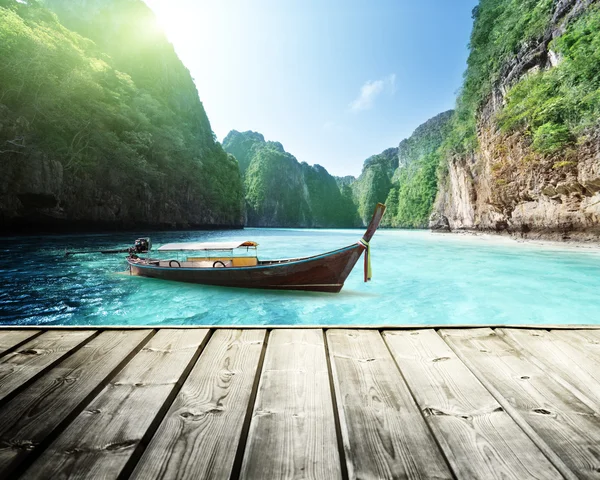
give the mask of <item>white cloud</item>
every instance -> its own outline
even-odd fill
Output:
[[[396,74],[391,74],[379,80],[373,81],[369,80],[361,87],[361,91],[357,98],[350,103],[349,107],[351,111],[358,112],[372,108],[375,100],[378,96],[385,92],[392,94],[395,93]]]

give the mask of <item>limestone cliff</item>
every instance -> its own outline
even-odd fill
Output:
[[[140,0],[47,0],[42,3],[0,0],[0,57],[3,68],[0,74],[0,159],[3,165],[0,180],[0,218],[4,228],[35,231],[66,228],[108,228],[218,226],[243,226],[242,184],[237,163],[216,141],[191,76],[158,26],[150,9]]]
[[[435,223],[446,216],[450,228],[501,231],[532,237],[542,236],[556,238],[597,238],[600,234],[600,129],[598,120],[600,83],[600,70],[597,66],[600,58],[600,15],[597,2],[588,0],[567,0],[536,2],[525,1],[518,10],[512,11],[509,2],[483,0],[474,13],[475,21],[466,80],[454,125],[455,136],[468,129],[469,116],[473,118],[475,142],[472,148],[450,148],[446,150],[447,170],[442,176],[435,207]],[[477,93],[473,83],[486,83],[476,75],[482,64],[480,58],[494,51],[491,43],[501,28],[508,44],[514,36],[514,49],[497,53],[498,67],[487,72],[489,86],[483,85]],[[462,144],[468,143],[464,134]]]
[[[367,224],[377,202],[386,203],[388,209],[381,225],[389,227],[418,228],[426,227],[437,189],[437,169],[440,162],[438,151],[447,134],[453,111],[448,111],[437,115],[417,127],[410,137],[402,140],[397,147],[390,148],[377,155],[371,156],[365,161],[361,175],[351,185],[354,200],[363,225]]]
[[[294,156],[287,152],[279,142],[266,141],[259,132],[240,132],[233,130],[226,137],[223,142],[224,149],[237,158],[244,181],[247,220],[245,225],[257,227],[351,227],[357,224],[356,212],[348,186],[338,186],[336,178],[332,176],[321,165],[310,165],[304,162],[299,162]]]

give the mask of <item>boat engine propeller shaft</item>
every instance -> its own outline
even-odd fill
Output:
[[[134,241],[134,246],[123,249],[113,249],[93,251],[65,251],[65,256],[80,254],[91,254],[95,253],[108,254],[125,253],[129,253],[130,256],[142,253],[146,253],[152,248],[152,243],[150,238],[139,238]]]

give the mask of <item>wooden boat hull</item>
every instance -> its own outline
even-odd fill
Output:
[[[362,244],[356,244],[335,251],[311,257],[290,260],[267,262],[259,262],[258,266],[248,267],[207,268],[163,267],[149,264],[146,260],[138,259],[127,259],[131,275],[191,283],[220,286],[248,288],[317,291],[335,293],[339,292],[342,288],[346,279],[362,254],[365,248]]]
[[[132,275],[168,280],[209,285],[233,287],[287,290],[301,290],[337,293],[341,290],[346,279],[362,254],[365,252],[365,281],[369,281],[371,276],[370,267],[369,242],[377,229],[385,211],[385,205],[377,204],[372,218],[363,237],[358,243],[330,252],[310,257],[272,261],[262,261],[255,265],[234,267],[225,266],[223,262],[215,262],[212,267],[205,267],[190,265],[181,266],[180,262],[172,261],[162,264],[157,260],[139,258],[132,254],[127,260]],[[170,246],[164,251],[179,250],[190,250],[198,247],[184,248],[176,244],[174,249]],[[221,263],[224,267],[216,268],[216,263]]]

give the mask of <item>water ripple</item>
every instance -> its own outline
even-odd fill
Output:
[[[368,284],[362,283],[362,261],[353,271],[340,294],[232,289],[175,283],[122,275],[126,266],[123,255],[85,255],[64,257],[65,249],[92,251],[104,248],[124,248],[133,242],[136,234],[18,237],[0,239],[0,324],[125,325],[196,325],[218,324],[237,325],[260,324],[270,325],[361,324],[555,324],[600,322],[600,254],[591,250],[541,246],[514,242],[400,231],[379,231],[372,242],[374,279]],[[248,229],[243,231],[154,233],[154,244],[182,241],[257,240],[260,245],[259,253],[264,258],[284,258],[318,253],[356,242],[363,232],[349,230]]]

